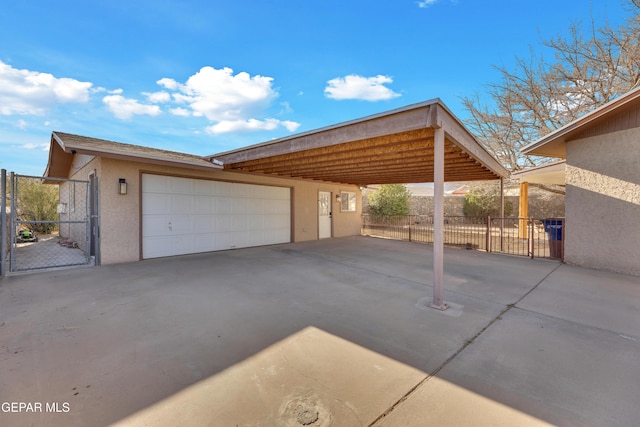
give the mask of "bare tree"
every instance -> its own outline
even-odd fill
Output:
[[[522,156],[519,151],[523,146],[568,123],[639,85],[640,81],[640,0],[628,0],[630,14],[624,26],[614,28],[607,23],[598,28],[592,20],[589,33],[586,37],[579,25],[572,25],[568,36],[551,39],[541,43],[553,52],[553,61],[547,61],[532,50],[529,59],[517,57],[514,71],[502,67],[497,67],[501,77],[500,82],[487,84],[489,103],[477,95],[463,98],[462,102],[471,115],[466,124],[493,155],[510,170],[518,170],[526,167],[544,163],[545,159]]]

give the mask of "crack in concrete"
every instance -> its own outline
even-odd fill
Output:
[[[513,308],[531,293],[563,264],[558,264],[536,284],[524,294],[514,302],[506,305],[504,309],[496,316],[492,319],[478,332],[471,338],[466,340],[464,344],[448,358],[444,362],[408,391],[396,402],[371,423],[368,427],[374,427],[381,421],[388,416],[407,400],[423,385],[433,378],[468,347],[481,335]]]

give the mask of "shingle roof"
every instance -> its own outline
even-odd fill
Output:
[[[63,172],[59,167],[54,171],[52,167],[52,161],[59,156],[71,157],[75,153],[147,163],[170,165],[199,169],[222,169],[221,165],[214,163],[207,158],[195,155],[160,149],[129,144],[71,134],[56,131],[52,133],[49,161],[44,177],[58,177]]]

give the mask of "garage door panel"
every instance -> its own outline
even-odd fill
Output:
[[[233,216],[231,215],[217,215],[215,216],[216,226],[216,230],[219,231],[223,232],[230,231],[233,229]]]
[[[145,258],[154,258],[159,257],[166,256],[166,248],[172,246],[173,236],[155,236],[153,237],[147,237],[145,246],[144,251]]]
[[[143,206],[147,206],[149,208],[144,213],[151,214],[163,214],[168,212],[170,208],[171,204],[171,196],[167,194],[151,193],[143,193],[142,200]]]
[[[215,181],[203,180],[195,180],[194,185],[194,194],[211,196],[215,195]]]
[[[250,197],[251,192],[250,190],[250,186],[245,184],[241,184],[237,183],[231,185],[234,187],[232,193],[233,197],[241,198],[245,198]]]
[[[280,200],[263,200],[263,205],[262,212],[266,214],[275,214],[282,213],[286,208],[288,212],[289,206],[288,202],[284,203]]]
[[[264,217],[260,215],[248,215],[247,218],[247,229],[253,231],[258,231],[264,229],[265,225],[264,224]]]
[[[168,226],[171,220],[171,215],[150,215],[145,218],[142,226],[143,236],[161,236],[168,235],[169,231]]]
[[[233,248],[233,240],[234,234],[231,232],[219,232],[215,234],[216,240],[216,250],[224,250]]]
[[[149,258],[287,242],[290,242],[290,190],[286,188],[224,182],[143,174],[142,179],[142,210],[143,258]]]
[[[215,217],[208,215],[198,215],[194,217],[194,232],[199,234],[204,233],[214,233],[216,228]]]
[[[248,199],[242,198],[234,198],[236,199],[232,199],[232,213],[235,215],[243,215],[247,214],[248,208],[249,206]]]
[[[212,250],[211,248],[216,246],[216,234],[211,232],[205,233],[198,233],[198,238],[193,240],[193,246],[194,252],[208,252]]]
[[[215,187],[215,195],[218,196],[229,196],[233,194],[233,184],[231,183],[217,181]]]
[[[171,213],[178,214],[193,214],[195,211],[195,200],[196,196],[192,195],[186,195],[174,194],[171,201],[172,207],[170,210]]]
[[[215,197],[208,195],[202,195],[195,198],[195,202],[194,211],[195,214],[204,214],[211,215],[215,210]]]
[[[288,230],[290,226],[290,220],[289,216],[282,214],[278,215],[269,215],[267,220],[272,224],[271,228],[276,229],[283,230],[281,229],[286,229]]]
[[[196,180],[185,178],[175,178],[171,179],[171,188],[171,192],[175,194],[189,195],[193,195],[195,193],[194,188],[194,181]]]
[[[193,219],[189,216],[183,216],[173,215],[169,218],[168,225],[168,231],[165,235],[174,236],[190,235],[194,233]]]
[[[228,197],[216,197],[216,200],[213,212],[211,213],[218,215],[232,214],[233,206],[232,198]]]
[[[172,186],[171,180],[175,178],[167,176],[153,176],[153,179],[145,179],[150,175],[143,174],[142,178],[143,182],[144,191],[148,193],[166,193]]]

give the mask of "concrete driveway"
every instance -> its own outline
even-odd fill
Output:
[[[426,308],[431,296],[432,246],[364,237],[262,247],[98,267],[45,272],[0,278],[0,425],[95,426],[105,425],[336,426],[508,425],[623,426],[636,425],[640,417],[640,278],[572,267],[553,262],[454,249],[445,249],[445,301],[452,307],[444,312]]]

